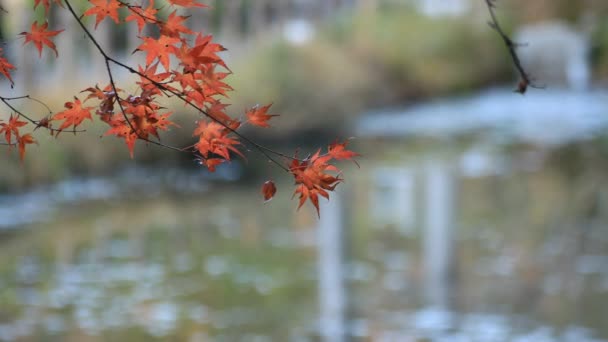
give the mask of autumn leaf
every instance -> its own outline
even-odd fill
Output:
[[[194,135],[199,137],[199,141],[194,146],[197,151],[206,159],[210,154],[214,154],[220,156],[226,160],[230,160],[230,152],[235,153],[244,158],[243,154],[235,147],[241,144],[240,142],[234,138],[228,137],[230,131],[218,123],[214,122],[207,122],[201,119],[194,133]]]
[[[264,197],[265,202],[268,202],[273,199],[273,198],[276,193],[277,189],[274,183],[274,182],[269,180],[264,183],[262,187],[262,193]]]
[[[0,123],[0,134],[4,133],[6,142],[10,145],[12,144],[12,135],[14,134],[18,140],[19,134],[19,128],[25,126],[27,122],[19,120],[19,115],[11,115],[8,123]]]
[[[333,143],[328,147],[328,153],[333,159],[340,160],[351,160],[356,157],[361,155],[357,153],[346,149],[348,141],[342,143],[338,143],[337,141]],[[357,162],[353,160],[355,163]]]
[[[38,24],[38,22],[33,22],[31,28],[31,32],[23,32],[19,34],[25,37],[24,45],[29,42],[33,43],[39,52],[39,58],[41,56],[43,45],[47,46],[51,49],[58,55],[55,44],[48,38],[54,37],[65,30],[49,31],[47,30],[48,26],[48,21],[41,25]]]
[[[199,162],[199,164],[206,166],[210,172],[215,172],[217,166],[227,161],[225,159],[217,158],[204,158],[200,157],[202,158],[198,158]]]
[[[82,123],[83,120],[86,119],[92,120],[91,113],[90,113],[93,107],[82,107],[81,101],[75,96],[75,101],[65,103],[66,110],[56,114],[51,120],[64,120],[64,121],[59,128],[60,131],[71,126],[75,128]]]
[[[10,82],[11,84],[11,88],[14,84],[14,82],[10,74],[10,70],[16,69],[15,66],[9,63],[8,60],[3,57],[2,56],[2,48],[0,48],[0,74],[1,74],[7,78]]]
[[[30,144],[37,143],[36,141],[30,133],[28,133],[22,136],[18,136],[17,139],[20,157],[21,160],[23,161],[25,155],[25,151],[26,145]]]
[[[120,23],[118,9],[124,6],[119,1],[115,0],[89,0],[94,6],[90,8],[84,12],[83,16],[91,16],[95,15],[96,19],[95,28],[97,28],[100,22],[104,20],[106,17],[110,17],[116,24]]]
[[[299,194],[299,204],[298,209],[305,203],[308,198],[316,209],[320,217],[319,202],[319,196],[329,199],[328,191],[333,191],[342,180],[339,176],[332,175],[326,172],[333,172],[339,175],[340,171],[333,165],[328,163],[332,158],[328,155],[321,155],[319,150],[312,156],[301,161],[297,157],[293,159],[288,170],[293,174],[295,180],[296,188],[294,195]]]
[[[175,9],[168,17],[165,22],[160,23],[161,30],[159,34],[164,35],[169,37],[180,38],[180,33],[189,34],[195,33],[181,24],[190,17],[186,16],[177,15]]]
[[[202,8],[209,7],[206,5],[202,4],[195,0],[166,0],[167,2],[173,6],[177,5],[182,7],[189,8],[197,7]]]
[[[149,0],[149,6],[145,10],[140,7],[133,6],[129,7],[131,14],[125,18],[125,22],[135,21],[138,27],[138,32],[141,33],[146,23],[152,24],[157,22],[156,16],[157,12],[158,12],[154,6],[154,0]]]
[[[130,153],[130,157],[133,158],[134,152],[135,143],[138,138],[137,134],[133,131],[129,125],[123,118],[119,120],[112,120],[110,124],[113,127],[107,131],[104,136],[110,135],[114,135],[124,139]]]
[[[261,107],[257,105],[250,109],[246,113],[247,117],[250,124],[260,127],[270,127],[267,121],[274,117],[279,115],[271,115],[267,113],[272,104]]]
[[[148,37],[144,37],[140,38],[144,41],[135,51],[142,51],[147,53],[146,58],[146,65],[151,65],[154,60],[158,58],[158,59],[165,69],[166,70],[170,70],[170,54],[176,54],[177,48],[174,44],[180,43],[180,39],[162,35],[157,39]]]
[[[49,15],[48,14],[50,7],[50,0],[34,0],[34,9],[36,9],[41,3],[45,9],[45,15]],[[63,7],[61,0],[54,0],[55,3],[62,7]]]

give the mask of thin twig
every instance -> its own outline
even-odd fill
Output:
[[[495,13],[496,3],[497,0],[484,0],[487,6],[491,20],[488,24],[493,29],[499,34],[508,50],[513,63],[519,74],[520,80],[518,88],[514,91],[523,94],[526,92],[528,87],[537,88],[544,88],[534,84],[529,75],[522,65],[516,50],[518,46],[505,32],[500,25]]]
[[[225,123],[219,120],[202,108],[199,107],[187,99],[180,93],[152,79],[148,76],[123,63],[108,55],[104,49],[102,48],[93,35],[86,27],[79,16],[75,12],[69,0],[64,0],[67,6],[72,15],[77,21],[83,31],[89,38],[102,56],[104,57],[109,78],[115,94],[117,94],[117,90],[109,63],[109,61],[125,69],[146,79],[161,90],[171,93],[182,101],[210,119],[214,121],[252,146],[272,162],[281,167],[284,171],[289,172],[289,169],[272,157],[269,153],[288,159],[297,159],[264,146],[253,141],[237,131]],[[118,99],[119,106],[124,117],[132,130],[137,134],[139,139],[164,147],[175,150],[183,151],[184,150],[164,144],[140,136],[138,132],[133,127],[128,119],[120,101]]]
[[[34,101],[43,104],[50,112],[50,108],[38,100],[34,99],[28,95],[23,96],[15,97],[4,97],[0,96],[0,101],[2,102],[10,109],[18,115],[38,127],[43,127],[47,129],[53,133],[59,133],[65,130],[55,129],[49,126],[41,125],[41,120],[35,120],[30,117],[12,105],[9,101],[17,100],[26,99]],[[79,130],[74,129],[74,130],[69,132],[78,133],[86,132],[86,130]]]

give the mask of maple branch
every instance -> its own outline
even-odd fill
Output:
[[[144,15],[135,9],[138,9],[143,10],[143,6],[139,5],[132,5],[129,3],[120,0],[116,1],[126,7],[131,12],[137,15],[142,18],[142,19],[151,21],[162,25],[163,21],[159,20],[156,18],[152,18]]]
[[[272,157],[269,153],[288,159],[299,160],[299,159],[287,155],[257,143],[207,112],[207,111],[191,102],[182,94],[152,79],[148,76],[144,74],[108,55],[104,49],[100,45],[89,29],[87,29],[81,19],[74,10],[69,0],[65,0],[68,9],[76,20],[83,31],[87,35],[104,59],[110,82],[116,97],[123,116],[133,132],[137,135],[139,139],[156,145],[178,151],[182,152],[185,150],[142,137],[132,125],[126,114],[118,96],[117,89],[109,63],[109,61],[127,70],[144,78],[160,89],[167,92],[171,93],[182,101],[207,117],[252,146],[256,149],[269,160],[277,165],[285,171],[289,173],[289,169]]]
[[[495,11],[497,0],[484,0],[489,12],[491,21],[488,22],[489,26],[497,32],[502,39],[510,54],[512,61],[520,76],[520,80],[518,88],[514,91],[523,94],[526,92],[528,87],[540,89],[544,87],[535,85],[532,81],[529,75],[522,65],[516,50],[519,45],[514,42],[505,32],[499,23]]]
[[[42,120],[35,120],[30,117],[19,110],[10,103],[10,101],[27,99],[38,103],[46,107],[50,114],[52,112],[49,107],[41,101],[34,98],[28,95],[13,97],[6,97],[0,96],[0,101],[2,102],[10,109],[18,115],[33,124],[37,127],[44,127],[52,133],[59,133],[66,130],[54,129],[48,125],[44,125]],[[74,127],[74,130],[68,132],[79,133],[86,132],[86,130],[76,130]]]
[[[49,113],[50,114],[52,114],[52,111],[48,105],[42,101],[29,95],[25,95],[21,96],[13,97],[3,98],[8,101],[14,100],[18,100],[27,99],[31,101],[35,102],[45,107]]]
[[[155,145],[177,151],[183,152],[183,149],[162,143],[158,141],[151,140],[140,135],[140,134],[133,126],[131,122],[128,118],[126,114],[123,106],[118,95],[118,89],[116,86],[109,62],[111,59],[105,51],[100,45],[90,31],[86,27],[80,18],[75,12],[69,1],[65,0],[66,5],[73,16],[77,21],[82,29],[85,33],[91,40],[99,52],[104,58],[106,66],[107,73],[121,112],[126,122],[132,131],[132,132],[136,134],[139,139]]]
[[[128,118],[126,114],[125,110],[121,102],[121,99],[118,94],[118,89],[116,86],[111,69],[108,57],[105,61],[107,71],[109,76],[111,85],[119,107],[123,116],[129,127],[138,137],[140,139],[150,143],[176,151],[183,152],[184,150],[180,148],[165,144],[158,141],[151,140],[141,136],[139,132],[134,128],[131,122]]]

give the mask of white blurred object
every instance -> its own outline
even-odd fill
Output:
[[[294,45],[302,45],[312,40],[315,34],[315,30],[313,26],[309,21],[302,19],[294,19],[286,22],[283,33],[285,39],[290,43]]]
[[[416,0],[416,6],[420,12],[430,17],[457,16],[461,16],[465,14],[470,10],[471,6],[470,0]]]
[[[517,50],[523,66],[533,78],[540,84],[544,84],[549,87],[557,85],[564,85],[576,90],[584,90],[588,88],[591,78],[589,55],[590,43],[587,35],[562,22],[556,21],[551,21],[522,27],[514,36],[515,43],[523,44]]]

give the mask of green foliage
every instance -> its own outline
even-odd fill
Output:
[[[238,91],[244,102],[236,105],[243,108],[255,99],[262,102],[275,101],[274,107],[277,112],[289,113],[290,119],[282,121],[282,129],[309,129],[343,121],[347,117],[352,117],[367,108],[378,105],[397,104],[429,97],[469,91],[487,84],[507,81],[512,77],[510,62],[502,44],[483,22],[470,22],[470,18],[446,19],[436,20],[415,14],[410,8],[391,8],[372,13],[364,13],[340,17],[327,27],[323,28],[313,41],[301,46],[292,46],[283,41],[277,42],[253,55],[242,64],[236,66],[232,84]]]

